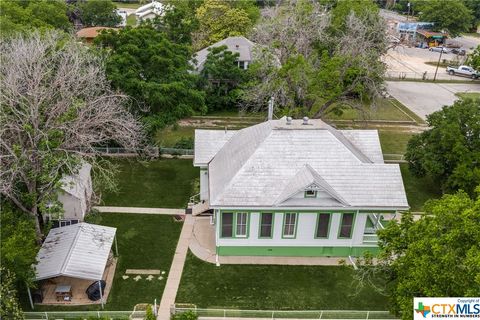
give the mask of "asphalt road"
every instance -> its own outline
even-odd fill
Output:
[[[410,82],[406,81],[387,81],[387,90],[391,95],[423,119],[429,114],[439,110],[445,105],[452,105],[458,98],[454,93],[463,92],[480,92],[480,84],[461,84],[443,83],[439,84],[435,83]]]

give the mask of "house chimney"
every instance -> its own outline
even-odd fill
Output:
[[[309,123],[308,124],[309,118],[307,117],[303,117],[303,125],[308,125]]]
[[[292,117],[287,117],[286,119],[286,123],[287,125],[291,125],[292,123]]]
[[[269,99],[268,106],[268,115],[267,119],[270,120],[274,119],[273,118],[273,112],[274,102],[274,98],[273,96]]]

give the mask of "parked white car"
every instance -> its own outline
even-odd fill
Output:
[[[443,50],[443,53],[447,54],[451,52],[451,49],[449,49],[444,47],[438,46],[436,47],[431,47],[430,46],[429,51],[436,52],[442,52]]]
[[[477,71],[471,67],[463,65],[457,68],[455,67],[448,66],[446,70],[450,75],[454,75],[470,77],[470,78],[477,79],[480,77],[480,72]]]

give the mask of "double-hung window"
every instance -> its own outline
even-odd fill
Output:
[[[221,221],[221,237],[225,238],[232,237],[233,237],[233,213],[229,212],[222,212]]]
[[[351,238],[352,234],[354,217],[354,213],[343,213],[342,216],[341,223],[340,227],[339,238]]]
[[[248,223],[248,213],[244,212],[235,213],[229,212],[221,212],[221,237],[224,238],[243,237],[247,237]]]
[[[328,238],[329,227],[330,219],[330,214],[326,213],[319,213],[317,221],[317,225],[315,237],[318,238]]]
[[[238,212],[240,213],[236,213],[236,236],[239,237],[246,237],[247,235],[247,226],[248,214],[244,212]]]
[[[295,232],[297,220],[297,214],[295,213],[285,213],[284,216],[283,235],[284,238],[294,238],[295,236]]]
[[[259,237],[262,238],[271,238],[273,235],[273,213],[261,213],[260,228],[260,232]]]

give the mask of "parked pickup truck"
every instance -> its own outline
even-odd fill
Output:
[[[454,75],[470,77],[471,78],[476,79],[480,78],[480,72],[479,72],[468,66],[463,65],[456,68],[457,67],[448,66],[446,70],[450,75]]]

